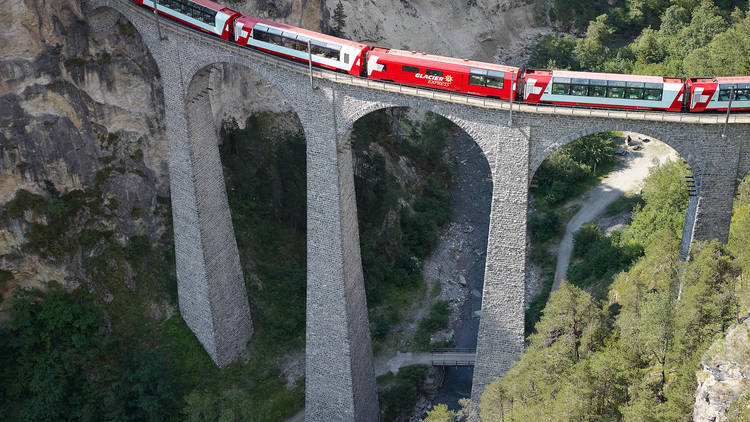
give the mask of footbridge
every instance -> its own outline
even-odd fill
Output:
[[[431,353],[431,365],[442,367],[448,366],[457,367],[473,367],[476,359],[476,349],[437,349]]]
[[[212,118],[209,81],[216,64],[228,63],[245,68],[266,80],[298,115],[306,138],[307,192],[306,421],[376,421],[379,413],[361,262],[349,131],[358,119],[373,111],[390,107],[410,107],[441,114],[468,133],[480,147],[491,168],[493,188],[481,317],[474,361],[473,398],[478,399],[487,384],[503,374],[523,351],[527,208],[529,184],[537,168],[553,151],[584,135],[613,130],[628,130],[657,138],[674,148],[693,170],[696,185],[685,224],[685,245],[694,240],[727,239],[735,184],[750,168],[750,115],[731,115],[724,137],[724,116],[580,109],[519,104],[378,82],[318,69],[312,70],[313,90],[307,67],[199,33],[161,18],[158,27],[153,14],[127,0],[85,0],[84,7],[93,35],[110,33],[121,16],[133,24],[157,64],[163,91],[180,313],[216,364],[223,367],[238,358],[252,335],[253,327],[226,194],[218,147],[218,130]],[[446,362],[458,362],[458,355],[445,355]]]

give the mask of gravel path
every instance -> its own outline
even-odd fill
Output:
[[[582,196],[568,203],[565,207],[569,208],[576,205],[580,205],[580,209],[567,224],[563,238],[559,246],[554,282],[552,289],[554,291],[558,289],[562,280],[565,279],[573,247],[573,234],[584,224],[593,220],[604,212],[607,206],[626,193],[637,191],[642,185],[643,181],[656,160],[663,162],[669,159],[675,160],[677,156],[676,152],[660,141],[652,140],[647,143],[636,142],[636,145],[641,145],[642,149],[635,151],[630,147],[627,155],[620,158],[620,162],[613,171],[596,186]],[[625,133],[630,135],[632,139],[639,139],[640,135]]]

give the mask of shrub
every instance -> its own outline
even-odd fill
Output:
[[[560,217],[558,213],[554,211],[543,212],[539,211],[535,211],[529,215],[528,224],[532,239],[533,242],[543,243],[558,235],[561,229],[560,222]]]

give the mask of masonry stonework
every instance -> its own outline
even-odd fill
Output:
[[[345,141],[355,121],[374,110],[390,107],[411,107],[443,115],[469,134],[482,149],[492,173],[493,190],[485,277],[472,398],[478,399],[487,384],[503,374],[523,350],[525,259],[528,187],[535,171],[546,157],[560,147],[584,135],[613,130],[627,130],[655,137],[673,147],[692,169],[698,186],[686,217],[685,240],[727,239],[735,183],[750,169],[750,124],[731,124],[725,138],[721,138],[722,125],[656,121],[633,118],[580,117],[564,112],[549,114],[515,111],[512,123],[507,112],[315,78],[316,89],[311,89],[306,68],[202,35],[161,19],[162,40],[152,14],[126,0],[86,0],[87,8],[99,27],[113,21],[110,9],[119,12],[134,24],[158,65],[164,90],[180,313],[215,362],[222,367],[237,358],[252,334],[252,325],[226,195],[207,89],[212,66],[218,62],[239,65],[265,78],[296,111],[303,126],[307,144],[307,228],[306,421],[375,421],[379,417],[360,255],[350,144]]]

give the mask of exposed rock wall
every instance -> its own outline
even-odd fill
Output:
[[[700,362],[702,369],[697,372],[698,384],[695,395],[695,402],[693,414],[693,422],[716,422],[727,421],[730,413],[747,414],[747,409],[737,409],[740,397],[750,395],[750,320],[746,315],[742,322],[734,325],[728,329],[726,336],[716,340]]]
[[[109,19],[110,26],[89,25],[82,14],[79,1],[12,0],[9,6],[0,9],[0,153],[0,208],[12,199],[21,188],[48,197],[50,183],[62,193],[77,189],[98,188],[111,212],[100,228],[114,231],[117,239],[122,242],[130,236],[146,235],[153,243],[166,229],[163,215],[156,213],[157,197],[168,197],[161,86],[157,67],[133,27],[118,15],[93,17]],[[28,213],[21,220],[0,216],[0,267],[11,270],[16,278],[9,288],[19,285],[43,287],[47,281],[54,280],[69,284],[79,277],[73,266],[62,263],[53,264],[24,250],[25,234],[35,217]]]
[[[517,65],[523,64],[528,46],[550,29],[535,27],[535,2],[531,0],[462,0],[451,2],[436,0],[341,0],[346,18],[344,33],[347,38],[373,45],[410,50]],[[278,1],[258,0],[225,0],[226,4],[242,12],[314,30],[327,31],[331,25],[332,16],[339,0],[282,0]]]

